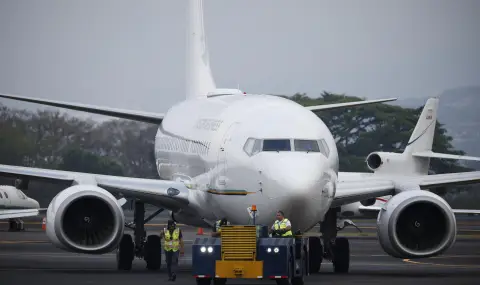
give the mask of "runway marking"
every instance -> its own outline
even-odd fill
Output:
[[[4,240],[0,240],[0,244],[26,244],[43,243],[51,243],[48,241],[31,241],[27,240],[23,241]]]
[[[449,264],[437,263],[425,262],[413,261],[409,259],[404,259],[401,261],[408,263],[418,265],[425,265],[441,267],[445,267],[464,268],[480,268],[480,265],[464,264]],[[432,259],[434,258],[438,259],[445,258],[472,258],[472,257],[476,258],[480,258],[480,256],[464,255],[452,255],[450,256],[442,256],[432,257]]]
[[[80,272],[89,271],[101,271],[118,272],[118,269],[108,268],[0,268],[0,272],[3,271],[60,271],[76,271]],[[403,263],[396,264],[380,263],[382,264],[376,263],[366,263],[362,262],[358,264],[360,264],[363,266],[370,266],[389,267],[387,266],[394,267],[402,267],[409,266],[409,264],[401,264]],[[179,268],[179,272],[190,272],[192,268]],[[322,263],[325,265],[332,266],[332,263]],[[192,266],[189,264],[179,264],[182,266]],[[145,271],[146,274],[149,274],[149,272]],[[354,263],[350,265],[356,265]]]

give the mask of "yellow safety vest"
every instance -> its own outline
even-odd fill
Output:
[[[216,221],[216,226],[215,224],[216,228],[216,232],[219,232],[220,234],[221,230],[221,225],[220,227],[221,220],[217,220],[219,221]],[[230,222],[227,221],[227,225],[230,225]]]
[[[274,225],[274,229],[277,230],[281,229],[285,229],[287,226],[288,218],[287,220],[286,218],[281,221],[275,221]],[[284,237],[288,236],[292,236],[293,235],[291,230],[290,230],[281,235]]]
[[[164,240],[165,238],[164,249],[166,251],[173,251],[175,252],[179,250],[179,233],[180,233],[178,228],[176,228],[173,232],[173,239],[170,235],[170,231],[168,229],[164,229]]]
[[[221,232],[221,225],[220,227],[221,220],[218,220],[216,223],[216,232]]]

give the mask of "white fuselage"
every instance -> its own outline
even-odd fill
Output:
[[[39,203],[35,200],[28,197],[20,190],[12,186],[4,185],[0,185],[0,209],[11,210],[20,209],[24,209],[39,208]]]
[[[155,140],[155,154],[158,172],[161,179],[177,179],[191,183],[192,190],[189,199],[198,216],[210,221],[226,216],[233,224],[248,224],[252,222],[248,208],[256,204],[258,211],[256,217],[257,224],[270,225],[274,222],[276,211],[282,210],[291,222],[294,230],[306,231],[322,220],[334,197],[339,164],[336,146],[333,136],[323,122],[312,112],[290,100],[275,96],[237,94],[203,98],[188,99],[172,107],[166,114]],[[327,146],[320,151],[295,151],[295,140],[323,141]],[[279,145],[286,140],[291,144],[291,150],[275,151],[275,141],[263,141],[264,147],[268,148],[267,144],[272,144],[273,148],[262,150],[262,140],[278,140]]]

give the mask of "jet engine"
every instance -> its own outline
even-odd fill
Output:
[[[366,159],[366,163],[369,169],[373,171],[378,171],[376,170],[387,168],[390,170],[395,170],[402,167],[405,167],[405,157],[398,153],[384,152],[373,152],[368,155]]]
[[[452,246],[456,238],[456,221],[455,216],[452,210],[445,200],[433,193],[421,190],[413,190],[411,191],[406,191],[392,197],[383,209],[379,212],[377,220],[377,228],[379,241],[384,251],[394,257],[401,258],[424,258],[439,255]]]
[[[121,206],[117,203],[117,199],[109,192],[101,188],[94,185],[74,185],[62,191],[55,196],[49,205],[46,216],[46,232],[48,237],[55,246],[68,251],[81,253],[100,254],[111,252],[117,247],[123,235],[124,229],[124,215]]]
[[[181,212],[171,212],[171,218],[177,223],[186,224],[192,226],[206,228],[211,226],[206,222],[198,216],[183,212],[179,211]]]

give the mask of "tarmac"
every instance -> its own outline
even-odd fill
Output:
[[[349,228],[338,234],[350,237],[351,256],[350,273],[341,275],[334,274],[331,263],[324,261],[320,273],[305,277],[305,284],[386,284],[407,284],[411,282],[426,284],[480,284],[480,217],[470,217],[458,221],[458,232],[456,244],[443,255],[429,259],[413,260],[391,258],[381,248],[375,236],[375,220],[357,221],[363,233],[358,233],[355,228]],[[6,223],[0,223],[0,285],[37,284],[109,284],[122,285],[139,283],[148,284],[168,284],[164,261],[160,271],[154,272],[148,271],[143,260],[135,259],[131,272],[116,271],[116,260],[115,253],[100,255],[88,255],[71,253],[58,249],[50,243],[45,233],[41,228],[41,217],[25,221],[25,232],[8,232]],[[197,229],[180,225],[184,233],[186,248],[185,256],[181,257],[178,277],[175,284],[196,284],[191,274],[191,243],[197,236]],[[163,227],[167,217],[161,216],[151,221],[147,228],[148,233],[158,233]],[[276,284],[270,280],[229,280],[227,284]],[[207,229],[203,234],[210,234]]]

